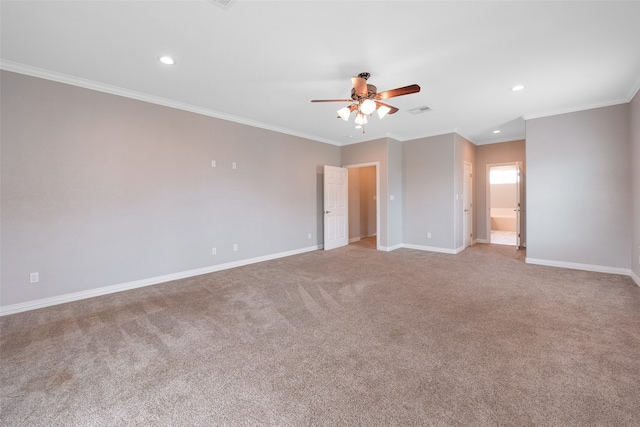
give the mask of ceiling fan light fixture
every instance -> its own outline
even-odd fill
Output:
[[[369,99],[365,99],[360,106],[360,112],[363,114],[367,115],[371,114],[375,111],[376,107],[376,103],[373,100]]]
[[[383,105],[378,108],[377,111],[379,118],[381,121],[391,110],[391,108]]]
[[[355,122],[358,125],[363,125],[367,123],[367,119],[365,115],[361,113],[358,113],[356,117]]]
[[[363,129],[364,134],[364,126],[368,121],[367,116],[371,116],[377,109],[380,120],[388,114],[394,114],[399,109],[388,105],[378,101],[419,92],[421,87],[415,84],[381,92],[378,92],[376,86],[366,83],[370,73],[362,73],[357,76],[351,78],[353,86],[351,90],[351,99],[315,99],[310,102],[348,102],[348,106],[337,110],[338,117],[348,122],[351,111],[356,111],[355,124]]]
[[[339,117],[346,121],[348,121],[350,114],[351,111],[349,107],[344,107],[337,111]]]

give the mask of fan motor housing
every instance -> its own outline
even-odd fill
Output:
[[[355,100],[371,98],[373,96],[377,93],[377,87],[373,85],[369,84],[367,84],[367,89],[368,93],[366,97],[365,96],[361,96],[359,97],[356,93],[355,88],[352,88],[351,93],[351,99]]]

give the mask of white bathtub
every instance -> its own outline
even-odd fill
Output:
[[[506,231],[516,231],[516,213],[515,208],[491,208],[491,230]]]

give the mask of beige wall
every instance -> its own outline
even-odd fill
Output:
[[[348,220],[349,228],[349,240],[361,238],[360,229],[360,208],[361,204],[360,199],[360,168],[352,168],[348,170],[348,210],[349,222]]]
[[[349,239],[355,239],[369,237],[376,234],[377,221],[376,220],[376,166],[369,166],[365,167],[348,169],[349,179]]]
[[[376,234],[376,168],[372,166],[361,168],[360,179],[360,233],[359,233],[362,238],[372,236]]]
[[[490,238],[490,230],[488,226],[488,213],[489,207],[487,190],[488,182],[488,165],[493,164],[511,163],[520,162],[522,165],[524,185],[525,193],[522,198],[523,203],[522,212],[526,222],[527,209],[526,208],[526,164],[525,141],[522,140],[478,146],[476,148],[476,160],[477,166],[474,171],[476,191],[477,233],[477,239],[482,242],[489,242]],[[522,241],[526,246],[527,238],[527,234],[526,227],[523,227],[522,234]]]
[[[490,184],[490,208],[509,208],[516,209],[516,184]]]

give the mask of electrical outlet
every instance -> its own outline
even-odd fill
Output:
[[[40,282],[39,281],[39,273],[37,272],[31,272],[29,276],[29,281],[31,284]]]
[[[217,250],[216,248],[212,248],[212,255],[216,255],[217,254]]]
[[[233,250],[236,251],[238,250],[238,245],[236,244],[233,245]]]
[[[232,169],[235,169],[233,170],[237,169],[237,164],[236,162],[232,162]]]
[[[211,163],[211,167],[214,168],[216,167],[216,160],[212,160]]]
[[[308,239],[311,239],[312,238],[312,234],[310,233],[308,233]]]
[[[430,232],[427,233],[427,238],[431,238],[432,236]]]

